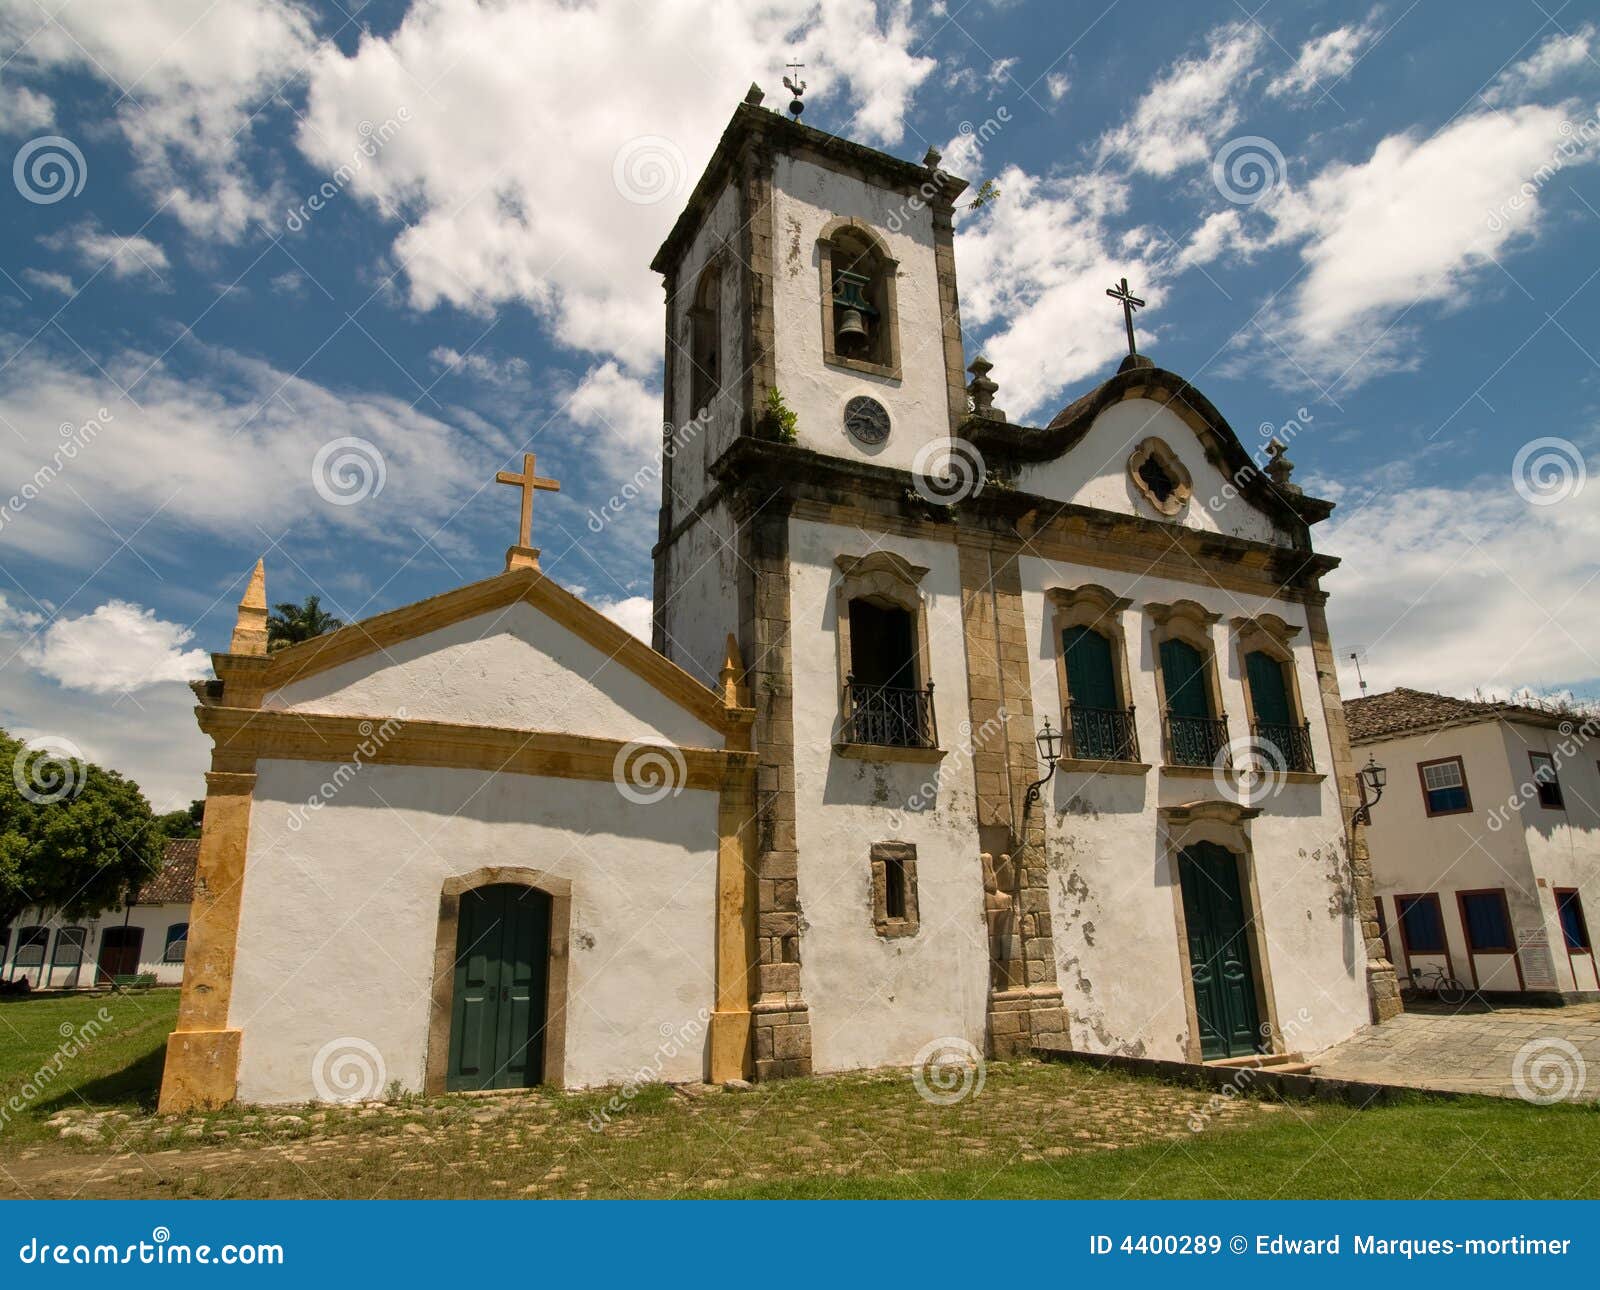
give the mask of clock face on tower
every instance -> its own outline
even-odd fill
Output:
[[[886,441],[890,431],[890,417],[884,406],[872,397],[863,395],[851,398],[844,407],[844,426],[853,439],[866,446],[877,446]]]

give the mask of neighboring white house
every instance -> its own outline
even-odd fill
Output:
[[[1398,1005],[1371,911],[1365,854],[1350,829],[1353,777],[1320,580],[1338,561],[1314,551],[1310,529],[1333,509],[1294,485],[1280,444],[1260,464],[1201,392],[1141,354],[1037,428],[1009,424],[980,359],[966,383],[951,225],[963,180],[796,123],[761,107],[757,90],[738,109],[654,265],[666,278],[665,424],[652,649],[545,576],[530,541],[535,462],[499,478],[523,487],[521,532],[501,574],[268,654],[264,570],[259,564],[196,711],[214,746],[183,1004],[168,1052],[162,1108],[373,1094],[390,1081],[428,1090],[798,1075],[974,1052],[1016,1056],[1038,1043],[1193,1060],[1319,1050]],[[1121,331],[1117,308],[1077,325]]]
[[[1393,961],[1405,983],[1414,972],[1426,984],[1440,968],[1465,986],[1486,992],[1558,995],[1568,999],[1600,997],[1590,928],[1600,897],[1600,717],[1507,703],[1460,699],[1407,688],[1346,702],[1351,739],[1359,761],[1370,755],[1386,768],[1388,785],[1368,832],[1378,910]]]
[[[182,980],[199,839],[178,839],[165,843],[162,869],[140,887],[133,905],[106,911],[95,917],[72,920],[27,909],[9,928],[0,927],[0,979],[26,978],[34,989],[73,989],[108,983],[112,976],[150,974],[161,985],[179,985]]]

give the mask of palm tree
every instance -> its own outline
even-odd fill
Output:
[[[302,604],[284,602],[277,604],[268,619],[268,649],[273,651],[317,637],[342,627],[342,621],[321,609],[319,595],[308,595]]]

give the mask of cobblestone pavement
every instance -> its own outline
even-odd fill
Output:
[[[1567,1100],[1600,1101],[1600,1002],[1561,1007],[1496,1007],[1474,1002],[1457,1010],[1434,1004],[1408,1004],[1408,1012],[1382,1025],[1368,1026],[1348,1040],[1311,1058],[1315,1074],[1423,1088],[1511,1097],[1540,1102]]]

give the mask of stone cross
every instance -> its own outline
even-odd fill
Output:
[[[1127,279],[1123,277],[1117,287],[1106,289],[1106,295],[1122,302],[1130,356],[1137,354],[1133,324],[1133,311],[1146,305],[1144,300],[1133,296],[1130,292]]]
[[[535,466],[535,453],[524,453],[522,474],[504,470],[497,473],[496,482],[518,486],[522,489],[518,544],[507,551],[507,571],[517,567],[538,568],[538,550],[531,546],[531,531],[533,498],[536,491],[560,491],[560,481],[538,477]]]

